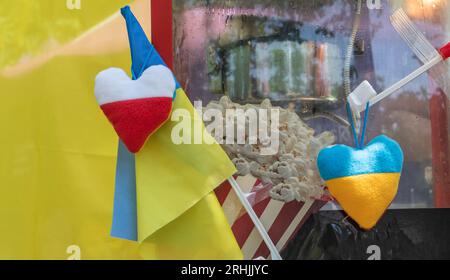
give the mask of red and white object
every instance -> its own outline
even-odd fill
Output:
[[[287,203],[271,199],[269,195],[270,186],[263,185],[260,180],[250,175],[236,178],[237,182],[245,194],[253,209],[270,236],[278,251],[283,250],[291,239],[292,239],[311,214],[318,211],[326,202],[312,199],[304,203],[295,201]],[[249,260],[261,257],[267,258],[270,256],[270,252],[260,234],[254,225],[251,219],[240,202],[229,181],[225,181],[220,187],[216,189],[216,195],[224,210],[226,216],[238,243],[241,248],[245,258]]]
[[[111,68],[101,72],[97,75],[95,83],[95,95],[98,103],[106,116],[113,126],[118,135],[130,152],[137,153],[142,148],[149,137],[169,119],[172,109],[173,98],[176,87],[175,80],[171,71],[165,66],[160,65],[149,67],[138,80],[133,80],[121,69],[115,68]]]
[[[359,113],[364,111],[367,103],[371,106],[377,103],[392,94],[424,73],[442,64],[450,55],[450,42],[438,50],[436,50],[410,20],[402,9],[398,9],[392,16],[391,21],[394,27],[399,34],[411,48],[417,56],[424,64],[407,76],[379,94],[373,89],[369,82],[365,81],[354,90],[348,97],[348,101],[354,113]],[[439,81],[441,73],[435,73],[445,71],[445,70],[431,72],[432,76]]]

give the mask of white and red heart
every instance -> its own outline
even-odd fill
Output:
[[[159,128],[169,119],[172,110],[173,98],[176,87],[175,80],[171,71],[165,66],[159,65],[150,67],[145,71],[139,79],[135,80],[131,80],[123,70],[118,68],[111,68],[101,72],[97,75],[95,85],[95,95],[98,103],[120,138],[132,153],[137,153],[144,145],[149,136],[153,134]]]

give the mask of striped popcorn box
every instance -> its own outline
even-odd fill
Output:
[[[271,199],[269,195],[270,186],[262,184],[260,180],[250,175],[245,176],[238,176],[236,180],[243,191],[247,194],[247,198],[279,251],[283,250],[289,242],[295,235],[311,214],[318,211],[327,202],[325,201],[312,199],[305,202],[294,201],[287,203]],[[217,197],[224,210],[226,216],[238,243],[242,250],[245,258],[249,260],[261,257],[268,258],[270,254],[269,250],[266,246],[248,214],[246,213],[237,196],[232,189],[231,185],[226,180],[216,191]]]

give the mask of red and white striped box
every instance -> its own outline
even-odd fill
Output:
[[[273,242],[279,251],[283,250],[289,242],[295,235],[311,214],[319,211],[326,201],[312,199],[306,202],[299,202],[295,201],[287,203],[271,199],[269,195],[270,186],[263,185],[260,180],[250,175],[237,177],[236,180],[241,188],[247,195],[248,200],[268,232]],[[220,187],[216,189],[216,194],[220,203],[231,226],[237,241],[243,252],[245,259],[249,260],[261,257],[268,258],[270,253],[249,216],[245,211],[237,196],[232,190],[231,186],[227,180]]]

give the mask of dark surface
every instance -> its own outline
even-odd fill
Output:
[[[381,260],[388,260],[410,259],[417,260],[433,260],[450,259],[450,209],[406,209],[404,210],[388,210],[375,228],[370,231],[365,231],[361,229],[341,211],[322,211],[313,215],[305,224],[283,253],[284,259],[311,260],[364,260],[374,256],[374,251],[368,253],[368,248],[373,245],[378,246]]]

